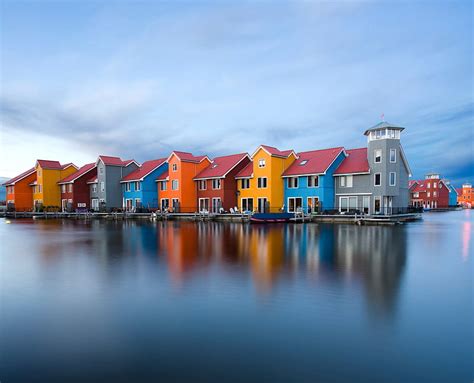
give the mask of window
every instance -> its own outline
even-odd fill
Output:
[[[205,180],[199,180],[198,183],[199,190],[206,190],[207,188],[207,181]]]
[[[396,163],[396,149],[390,149],[390,163]]]
[[[212,212],[214,213],[218,213],[222,205],[221,202],[221,198],[217,197],[216,198],[212,198]]]
[[[341,176],[340,179],[340,185],[341,187],[345,187],[345,176]]]
[[[141,199],[137,198],[135,200],[135,207],[141,207]]]
[[[95,193],[97,192],[97,184],[92,184],[92,192]]]
[[[124,185],[126,185],[125,191],[128,192],[132,191],[131,190],[131,184],[132,183],[128,182]]]
[[[362,209],[364,214],[369,214],[370,200],[370,196],[363,196],[363,209]]]
[[[179,186],[179,184],[178,180],[172,180],[172,190],[178,190]]]
[[[430,197],[431,195],[431,193],[429,192],[427,192],[427,197]]]
[[[288,188],[298,188],[298,177],[291,177],[289,178],[288,179]]]
[[[288,199],[288,212],[293,212],[302,211],[302,198],[300,197],[291,197],[289,198]]]
[[[353,176],[351,175],[347,175],[349,176],[344,176],[340,177],[340,186],[343,187],[352,187],[353,185]]]
[[[248,211],[253,212],[253,198],[242,198],[241,201],[241,208],[242,212],[246,212]]]
[[[299,165],[302,166],[306,165],[308,161],[309,160],[302,160]]]
[[[176,172],[178,168],[176,163],[175,163],[173,164],[172,165],[172,171],[175,172]]]
[[[266,188],[267,186],[267,178],[265,177],[259,177],[258,180],[257,187],[260,188]]]
[[[73,185],[72,184],[68,184],[67,188],[69,193],[71,193],[73,190]]]
[[[66,185],[62,184],[64,185],[61,185],[61,193],[65,193],[66,191]]]
[[[308,187],[319,187],[319,176],[309,176],[308,179]]]
[[[437,191],[434,191],[433,193],[433,197],[437,197]]]
[[[215,191],[216,190],[221,188],[221,179],[213,179],[212,182],[212,187]]]
[[[105,168],[101,167],[99,169],[100,174],[103,174],[104,173],[104,169]]]
[[[435,182],[433,182],[433,188],[437,188],[437,183]]]
[[[357,209],[357,197],[355,196],[352,196],[348,197],[340,197],[340,211],[346,211],[353,210]]]
[[[161,199],[161,210],[163,211],[169,208],[169,199]]]
[[[209,198],[199,198],[199,212],[208,212],[209,210]]]
[[[161,184],[160,186],[160,190],[162,191],[166,191],[167,189],[167,183],[168,182],[164,181],[159,183]]]
[[[250,187],[250,179],[241,179],[241,189],[249,189]]]
[[[396,186],[396,172],[390,172],[389,175],[389,185],[392,186]]]
[[[265,159],[259,159],[258,166],[260,168],[264,168],[266,164],[266,163]]]
[[[41,177],[41,170],[38,170],[37,174],[38,173],[37,175],[40,177]]]
[[[431,183],[428,182],[427,184],[427,188],[431,188]]]
[[[374,152],[374,162],[377,163],[381,163],[382,161],[382,150],[380,149],[375,149]]]
[[[38,186],[39,193],[43,192],[42,191],[42,185],[41,184],[39,185]]]
[[[105,192],[105,185],[104,181],[101,181],[100,184],[100,188],[101,192]]]
[[[374,176],[374,186],[381,186],[381,173],[375,173]]]
[[[139,181],[136,181],[135,183],[134,181],[134,185],[135,191],[140,191],[141,189],[141,185]]]
[[[419,193],[417,192],[416,191],[413,195],[414,198],[419,198]]]

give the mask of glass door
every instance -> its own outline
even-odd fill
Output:
[[[267,202],[267,198],[258,198],[258,212],[261,213],[265,213],[266,211]]]

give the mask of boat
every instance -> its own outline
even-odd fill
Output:
[[[253,223],[279,223],[290,222],[290,219],[294,217],[294,213],[254,213],[250,218],[250,222]]]

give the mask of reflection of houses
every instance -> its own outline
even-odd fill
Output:
[[[9,209],[14,209],[17,211],[28,211],[33,209],[33,191],[30,185],[36,181],[36,168],[32,168],[9,180],[3,184],[6,188],[6,201]]]
[[[63,211],[67,210],[84,209],[90,209],[90,189],[87,181],[92,177],[96,177],[97,171],[95,163],[91,163],[83,166],[78,170],[58,182],[61,190],[61,206]]]

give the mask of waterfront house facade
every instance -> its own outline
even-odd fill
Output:
[[[168,170],[168,164],[165,157],[161,159],[158,159],[146,161],[137,169],[121,179],[121,184],[123,196],[123,208],[127,211],[135,211],[141,208],[155,210],[159,208],[158,195],[155,179],[163,173]]]
[[[413,180],[409,182],[410,200],[410,206],[428,209],[444,209],[450,207],[450,196],[451,190],[446,181],[440,178],[439,174],[431,173],[433,174],[427,174],[423,180]]]
[[[284,186],[284,201],[287,212],[293,212],[300,211],[306,213],[320,212],[323,210],[334,209],[334,182],[333,173],[339,166],[346,156],[343,146],[334,148],[301,152],[297,154],[297,159],[283,172]]]
[[[458,198],[458,193],[455,187],[447,180],[445,180],[445,183],[449,190],[449,206],[452,207],[456,207],[458,204],[457,200]]]
[[[74,173],[78,170],[77,166],[71,163],[61,165],[59,161],[43,160],[37,160],[35,167],[37,178],[36,176],[36,181],[31,184],[33,191],[33,205],[36,210],[40,210],[44,207],[52,207],[59,208],[61,205],[61,192],[58,183],[60,180]]]
[[[62,211],[73,211],[90,209],[90,188],[87,182],[92,177],[97,177],[97,168],[95,163],[90,163],[81,167],[75,172],[58,182],[61,193],[61,207]]]
[[[199,173],[211,164],[211,160],[205,155],[199,156],[195,156],[191,153],[178,151],[173,151],[167,159],[168,166],[168,170],[162,173],[157,179],[158,197],[160,201],[159,209],[163,211],[171,211],[179,213],[192,213],[197,211],[197,186],[194,179]]]
[[[6,201],[8,210],[23,211],[31,211],[33,208],[33,191],[30,184],[36,182],[36,169],[33,167],[9,180],[3,184],[6,188]]]
[[[393,125],[387,122],[382,122],[367,130],[363,133],[367,138],[367,147],[358,149],[346,150],[347,156],[341,163],[334,173],[335,185],[335,208],[341,212],[358,211],[368,214],[383,214],[388,215],[400,212],[406,212],[409,205],[409,197],[408,184],[411,171],[400,141],[400,136],[404,128]]]
[[[139,168],[139,164],[134,160],[123,160],[118,157],[106,156],[100,155],[96,161],[97,173],[97,178],[93,177],[86,182],[89,184],[90,189],[91,209],[98,211],[109,211],[113,209],[121,209],[123,204],[122,190],[120,181],[126,176]]]
[[[194,179],[197,186],[197,199],[198,211],[203,212],[208,212],[217,213],[222,210],[229,211],[237,206],[237,187],[235,177],[245,166],[250,163],[250,156],[246,153],[241,153],[225,156],[217,157],[213,159],[209,166],[200,172]]]
[[[251,157],[251,161],[241,171],[236,174],[238,198],[238,207],[240,211],[256,211],[262,213],[273,213],[286,211],[284,199],[284,184],[282,176],[285,170],[298,158],[293,150],[289,150],[281,151],[277,148],[265,145],[260,145],[256,150]]]
[[[461,205],[465,207],[472,208],[474,201],[474,190],[471,183],[464,183],[461,188],[457,189],[458,197],[457,202]]]

